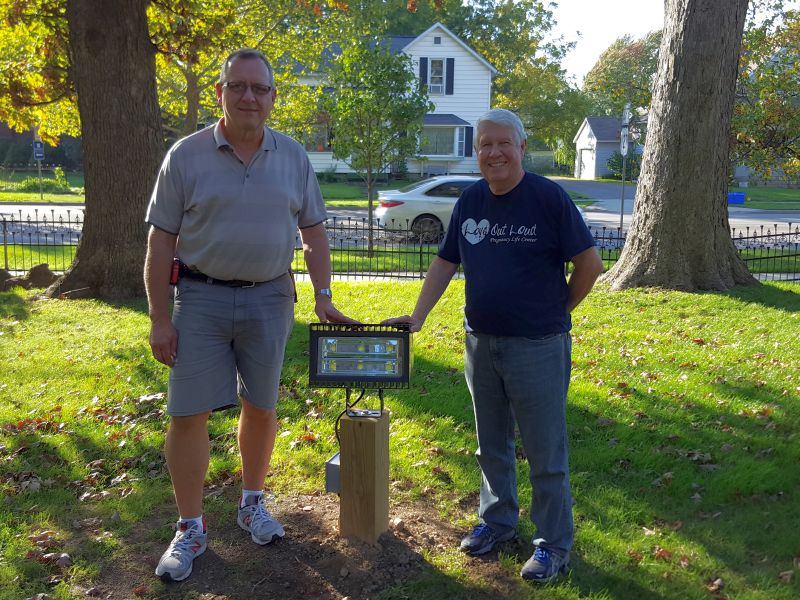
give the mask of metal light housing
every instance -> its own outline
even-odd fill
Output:
[[[309,386],[321,388],[379,389],[400,389],[409,387],[409,377],[413,359],[412,336],[407,325],[311,323],[309,339]]]

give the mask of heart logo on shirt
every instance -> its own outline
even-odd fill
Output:
[[[484,219],[477,223],[472,219],[470,218],[463,222],[461,230],[463,235],[468,242],[474,245],[483,240],[488,233],[490,226],[488,219]]]

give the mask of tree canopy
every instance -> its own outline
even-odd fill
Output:
[[[324,97],[323,107],[329,115],[335,133],[332,143],[333,157],[343,160],[365,180],[368,189],[369,223],[372,223],[373,191],[375,177],[394,162],[401,162],[417,153],[425,113],[433,109],[425,90],[418,84],[409,58],[403,54],[394,54],[376,39],[360,38],[347,45],[333,63],[326,83],[332,88]]]
[[[732,157],[736,164],[746,164],[757,174],[766,179],[781,171],[787,180],[800,180],[800,11],[787,11],[782,19],[768,19],[745,32],[737,86],[737,100],[733,120],[733,135],[734,139]]]
[[[594,114],[620,115],[628,102],[634,108],[649,108],[651,102],[653,85],[658,63],[658,54],[662,36],[661,31],[655,31],[637,39],[627,35],[617,39],[602,53],[593,67],[585,77],[583,89],[592,105]]]

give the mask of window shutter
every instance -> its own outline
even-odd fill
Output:
[[[446,76],[445,95],[453,95],[454,91],[454,58],[446,58]]]
[[[465,139],[464,156],[469,157],[473,156],[473,127],[465,127]]]
[[[419,77],[420,83],[422,87],[426,87],[428,82],[428,57],[421,57],[419,63]]]

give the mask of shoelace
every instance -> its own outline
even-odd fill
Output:
[[[255,526],[255,525],[264,521],[267,521],[272,519],[270,512],[265,508],[262,503],[258,503],[260,504],[254,506],[254,509],[252,515],[252,519],[251,526]]]
[[[482,537],[486,535],[491,536],[493,535],[493,531],[488,525],[484,524],[480,524],[475,526],[473,532],[473,536],[478,537]]]
[[[550,551],[546,549],[541,547],[537,547],[534,552],[533,556],[534,560],[544,565],[549,564],[551,557]]]
[[[191,528],[182,532],[181,538],[173,543],[170,554],[173,556],[178,556],[185,550],[192,550],[189,546],[195,536],[198,532],[196,528]]]

